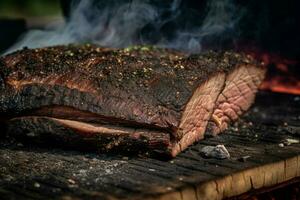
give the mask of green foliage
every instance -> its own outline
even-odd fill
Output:
[[[60,14],[60,7],[59,0],[0,0],[0,17],[28,17],[47,16],[56,15]]]

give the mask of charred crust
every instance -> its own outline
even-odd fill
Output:
[[[5,89],[5,82],[3,77],[4,77],[3,73],[0,72],[0,91],[4,89]]]
[[[5,68],[6,70],[5,65],[2,59],[1,58],[0,56],[0,91],[4,89],[5,89],[5,78],[4,80],[5,74]]]

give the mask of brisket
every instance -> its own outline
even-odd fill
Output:
[[[237,119],[253,102],[257,88],[264,76],[265,69],[258,63],[246,55],[229,52],[208,52],[196,55],[187,55],[169,50],[151,47],[136,47],[124,49],[111,49],[88,45],[69,45],[35,49],[25,49],[8,55],[0,59],[0,115],[4,117],[8,125],[8,133],[19,137],[23,137],[29,134],[39,138],[48,137],[68,143],[81,143],[88,146],[92,144],[104,151],[123,148],[133,150],[142,149],[146,151],[161,152],[174,156],[196,141],[204,138],[205,131],[216,134],[226,129],[229,123]]]

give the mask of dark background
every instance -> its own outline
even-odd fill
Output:
[[[204,38],[207,48],[236,48],[241,45],[253,45],[263,50],[276,53],[291,59],[296,59],[300,58],[300,1],[296,0],[288,0],[284,1],[274,0],[253,0],[249,1],[237,0],[233,0],[238,12],[236,17],[240,19],[235,29],[220,36]],[[41,1],[35,0],[23,0],[25,1],[13,0],[8,1],[0,0],[0,24],[1,28],[0,37],[0,51],[4,50],[14,43],[19,36],[27,30],[28,21],[37,20],[48,22],[51,17],[55,16],[68,18],[69,14],[70,0],[45,0]],[[141,39],[155,42],[156,38],[162,36],[172,38],[174,31],[179,28],[184,29],[200,26],[205,14],[206,1],[192,0],[186,0],[181,2],[179,15],[158,29],[150,24],[146,25],[141,31],[140,35]],[[148,2],[160,9],[169,6],[172,1],[149,0]],[[109,1],[103,0],[101,1],[95,1],[95,5],[109,6],[112,4],[117,4],[125,1],[130,3],[130,0],[111,0]],[[160,18],[166,18],[170,14],[166,11],[161,14]]]

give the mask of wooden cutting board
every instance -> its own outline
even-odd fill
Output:
[[[33,199],[51,199],[55,198],[62,199],[172,199],[185,200],[220,199],[242,195],[246,193],[253,193],[288,182],[299,181],[300,173],[300,144],[293,144],[281,147],[281,143],[287,139],[299,140],[300,116],[300,98],[296,96],[261,93],[258,97],[256,104],[248,114],[237,124],[218,137],[206,139],[193,146],[172,160],[162,160],[135,156],[113,155],[99,155],[95,153],[86,153],[26,145],[6,139],[2,140],[0,148],[0,198],[9,199],[18,198]],[[203,146],[224,144],[231,155],[230,159],[220,160],[213,158],[205,158],[199,153]]]

